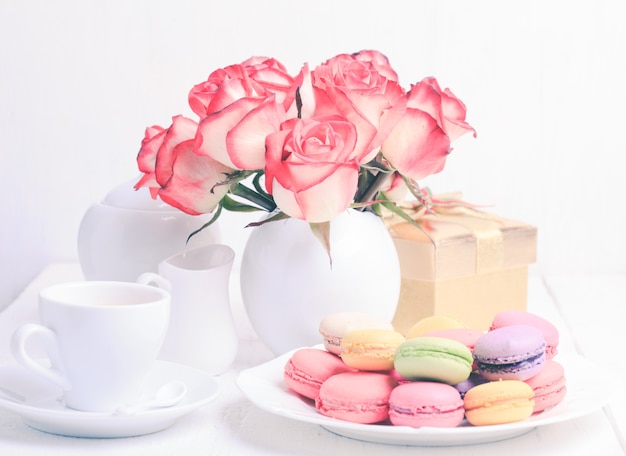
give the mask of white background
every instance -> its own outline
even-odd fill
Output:
[[[274,56],[295,73],[306,60],[313,66],[339,53],[376,48],[387,55],[405,87],[433,74],[468,105],[468,121],[478,130],[478,138],[465,137],[458,141],[443,173],[422,182],[436,192],[461,190],[469,202],[492,205],[488,210],[537,225],[539,229],[538,260],[533,273],[569,274],[626,272],[626,235],[624,160],[626,149],[626,3],[622,1],[483,1],[317,0],[313,2],[288,0],[172,1],[0,0],[0,208],[0,308],[7,304],[50,261],[77,260],[76,234],[84,211],[111,188],[137,174],[135,158],[146,125],[169,125],[171,115],[188,114],[187,91],[213,70],[258,55]],[[227,217],[223,222],[224,239],[240,254],[246,234],[242,217]]]

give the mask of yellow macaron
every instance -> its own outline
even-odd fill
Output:
[[[416,322],[407,332],[406,337],[408,339],[421,336],[434,331],[459,328],[465,328],[464,324],[452,317],[444,315],[432,315],[424,318]]]
[[[394,355],[396,350],[406,339],[398,332],[393,330],[377,329],[362,329],[348,332],[343,338],[341,345],[341,357],[346,365],[356,369],[370,371],[385,371],[392,370],[394,366]]]

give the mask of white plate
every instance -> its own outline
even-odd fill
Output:
[[[563,401],[555,407],[517,423],[487,426],[472,426],[465,422],[461,426],[454,428],[414,428],[381,424],[373,425],[356,424],[325,417],[317,412],[312,401],[304,399],[286,387],[283,380],[283,368],[293,351],[262,365],[242,371],[237,378],[237,384],[251,402],[260,408],[277,415],[321,426],[334,433],[359,440],[387,444],[423,446],[452,446],[492,442],[522,435],[538,427],[570,420],[590,413],[602,407],[616,389],[616,383],[607,373],[584,358],[576,355],[556,358],[565,368],[568,392]]]
[[[75,437],[102,438],[112,438],[138,436],[163,430],[174,424],[179,418],[192,411],[211,402],[219,395],[220,387],[216,380],[206,372],[190,367],[158,360],[153,370],[148,376],[143,396],[151,397],[159,387],[168,381],[181,380],[187,384],[188,392],[179,404],[168,408],[145,410],[130,416],[123,416],[107,413],[83,412],[66,408],[63,404],[61,390],[45,380],[35,376],[19,365],[13,364],[0,367],[0,407],[11,410],[19,414],[27,425],[44,432]],[[15,401],[10,399],[11,392],[18,394],[25,402]],[[9,393],[2,393],[6,389]]]

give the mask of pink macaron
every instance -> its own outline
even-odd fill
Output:
[[[354,423],[369,424],[381,422],[388,419],[389,403],[389,397],[397,382],[388,374],[373,372],[358,371],[334,375],[322,384],[316,403],[316,408],[322,415]]]
[[[414,428],[427,427],[456,427],[462,423],[464,416],[464,403],[459,392],[454,387],[444,383],[416,381],[399,385],[392,392],[389,399],[389,418],[392,424],[398,426],[409,426]]]
[[[531,386],[534,392],[534,399],[535,403],[533,413],[538,413],[543,411],[556,405],[562,401],[566,395],[566,381],[563,366],[554,360],[548,360],[541,371],[536,375],[526,380],[526,383]]]
[[[556,327],[549,321],[535,314],[529,312],[516,310],[508,310],[497,313],[494,317],[491,325],[490,330],[497,329],[505,326],[518,325],[525,325],[534,327],[542,333],[546,343],[546,359],[552,359],[558,353],[559,337],[559,333]]]
[[[317,397],[322,383],[332,376],[344,372],[351,372],[355,370],[349,367],[337,356],[324,350],[312,348],[302,348],[293,353],[284,368],[284,380],[286,385],[295,392],[314,401]]]

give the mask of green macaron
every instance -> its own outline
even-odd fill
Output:
[[[394,368],[399,375],[408,380],[426,380],[437,381],[453,385],[467,379],[471,373],[473,360],[472,354],[469,348],[460,342],[448,338],[423,336],[410,339],[401,344],[396,350],[394,358]]]

